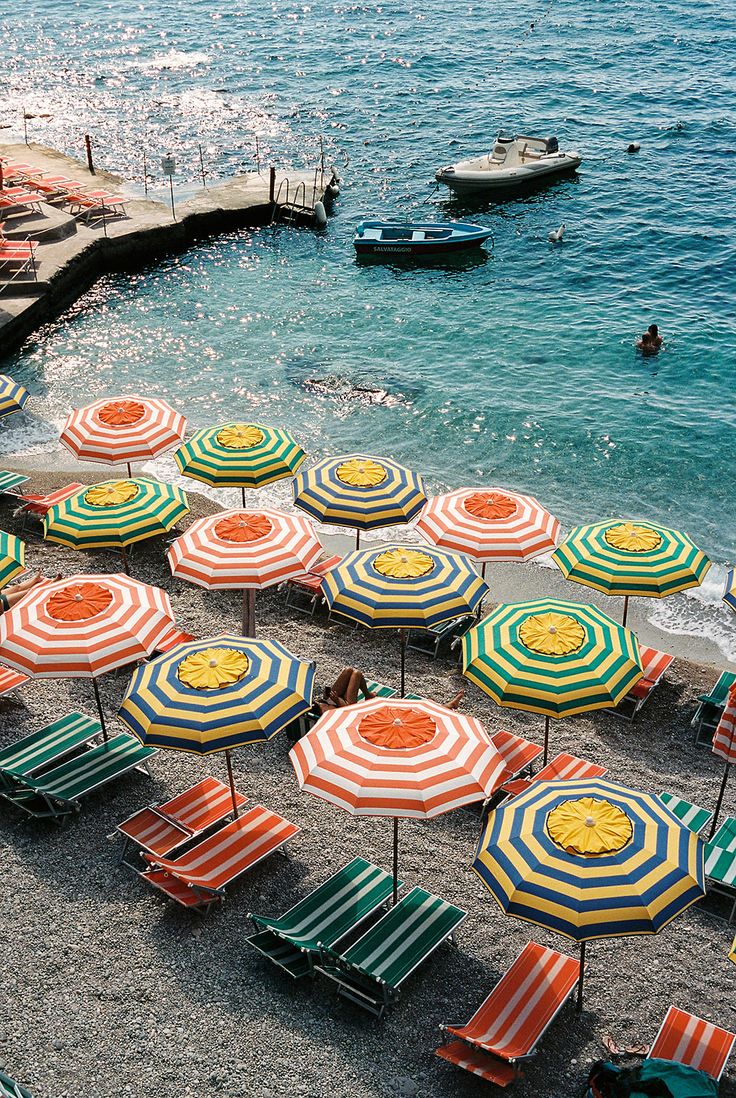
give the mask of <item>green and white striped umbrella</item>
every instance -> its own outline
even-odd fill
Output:
[[[14,535],[0,531],[0,589],[25,570],[25,543]]]
[[[44,518],[44,535],[46,539],[79,550],[90,550],[111,547],[121,551],[126,569],[128,568],[126,549],[134,543],[165,533],[190,511],[186,495],[179,487],[147,478],[112,480],[85,487],[71,496],[53,505]]]
[[[256,423],[231,422],[199,430],[175,451],[174,456],[177,466],[183,475],[215,487],[240,487],[245,506],[245,488],[256,489],[276,481],[293,476],[306,457],[306,453],[288,431]]]
[[[464,675],[477,685],[499,705],[545,714],[545,763],[548,751],[549,720],[616,705],[641,677],[642,669],[637,641],[633,633],[593,606],[553,599],[543,599],[517,604],[502,604],[465,635],[462,642]]]
[[[685,533],[649,522],[621,520],[609,520],[575,527],[552,556],[566,578],[611,595],[624,596],[623,625],[626,621],[629,596],[641,596],[659,598],[700,585],[711,565],[710,561]]]

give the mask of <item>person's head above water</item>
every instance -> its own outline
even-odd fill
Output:
[[[648,328],[647,333],[652,339],[656,339],[658,335],[658,328],[657,324],[650,324]]]

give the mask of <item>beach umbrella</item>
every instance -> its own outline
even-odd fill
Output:
[[[167,554],[172,574],[208,589],[243,588],[242,628],[245,636],[255,636],[255,590],[269,587],[309,571],[321,554],[322,546],[309,520],[302,516],[287,514],[278,510],[265,509],[257,511],[232,510],[205,517],[195,522],[171,544]]]
[[[355,815],[394,817],[393,855],[394,899],[396,903],[398,875],[398,818],[426,819],[490,797],[503,780],[505,763],[478,720],[429,701],[374,699],[327,711],[289,753],[301,788]]]
[[[462,638],[463,674],[488,694],[499,705],[545,714],[544,763],[548,757],[549,720],[616,705],[641,677],[642,669],[637,641],[633,633],[593,606],[552,599],[542,599],[518,604],[501,604],[476,626],[472,627]]]
[[[718,757],[724,760],[725,766],[721,785],[709,833],[708,840],[712,839],[715,833],[729,775],[730,766],[736,765],[736,682],[729,689],[727,702],[713,736],[712,751]]]
[[[617,936],[654,934],[705,894],[703,842],[654,795],[638,792],[601,778],[576,781],[534,782],[530,788],[496,809],[485,824],[472,866],[504,912],[567,936],[581,944],[581,965],[577,1009],[582,1009],[586,941]]]
[[[364,454],[354,454],[325,459],[299,473],[294,482],[294,504],[317,520],[339,526],[356,529],[356,550],[359,546],[361,531],[408,523],[424,506],[426,497],[420,476],[396,462]]]
[[[15,535],[0,531],[0,589],[25,570],[25,543]]]
[[[346,555],[340,563],[326,573],[322,585],[322,591],[331,612],[373,629],[398,629],[401,643],[401,695],[405,694],[405,662],[407,631],[411,629],[431,629],[453,618],[477,611],[488,592],[488,587],[465,557],[437,549],[417,549],[410,546],[394,544],[371,549],[356,550]]]
[[[732,568],[727,571],[726,581],[723,596],[723,600],[732,610],[736,611],[736,569]]]
[[[560,523],[534,497],[497,488],[462,488],[430,499],[422,510],[416,528],[427,541],[439,547],[463,553],[481,564],[484,577],[487,562],[509,562],[530,560],[555,548],[559,537]]]
[[[29,398],[29,393],[24,387],[8,375],[0,374],[0,419],[7,417],[20,411],[24,408]]]
[[[115,465],[126,463],[128,476],[131,477],[131,461],[148,461],[180,444],[186,431],[186,419],[162,399],[132,395],[127,397],[104,398],[71,412],[60,435],[60,441],[78,460],[98,462]]]
[[[622,624],[626,624],[629,598],[633,596],[660,598],[700,585],[711,565],[710,561],[686,534],[654,523],[616,519],[575,527],[553,555],[553,559],[567,579],[614,596],[624,596]]]
[[[120,574],[79,574],[74,576],[38,585],[13,607],[0,616],[0,657],[4,663],[35,678],[91,678],[101,723],[106,736],[106,728],[97,682],[99,676],[150,656],[160,642],[176,625],[168,595],[160,589]]]
[[[179,645],[167,653],[135,669],[119,712],[119,717],[143,744],[205,755],[224,750],[235,815],[237,806],[230,753],[233,748],[268,740],[310,708],[315,665],[297,658],[278,642],[224,635]]]
[[[306,454],[288,431],[255,423],[231,422],[199,430],[176,450],[174,457],[180,472],[184,475],[214,487],[241,487],[243,507],[245,506],[245,488],[256,489],[293,475],[306,458]]]
[[[105,481],[82,489],[51,507],[44,517],[44,535],[46,539],[78,550],[91,550],[108,547],[116,548],[121,552],[126,573],[129,568],[127,550],[134,543],[165,533],[190,511],[186,494],[178,487],[149,478],[138,477],[134,479]]]
[[[728,954],[728,958],[736,965],[736,938],[735,936],[730,950]]]

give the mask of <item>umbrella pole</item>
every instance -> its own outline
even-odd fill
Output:
[[[622,619],[622,626],[626,627],[627,620],[629,600],[629,596],[627,594],[624,598],[624,605]]]
[[[97,708],[105,744],[108,741],[108,737],[104,715],[98,686],[95,678],[93,675],[92,681]]]
[[[393,905],[397,905],[398,883],[398,817],[394,817],[393,824]]]
[[[407,632],[404,628],[399,630],[400,638],[400,650],[401,654],[400,665],[400,697],[405,698],[405,670],[406,658],[407,636]]]
[[[241,495],[242,507],[245,508],[246,504],[245,490],[245,486],[241,486]]]
[[[358,550],[360,546],[360,530],[356,528],[356,542],[355,546],[356,550]]]
[[[127,551],[125,546],[121,544],[121,552],[123,565],[126,575],[130,575],[130,571],[129,562]]]
[[[238,810],[234,780],[231,761],[231,752],[228,748],[225,752],[227,771],[231,794],[234,818],[237,819],[239,815]]]
[[[481,576],[485,581],[486,574],[486,570],[487,562],[483,560],[481,570]]]
[[[547,714],[545,717],[544,749],[543,758],[543,766],[546,766],[548,759],[548,751],[549,729],[549,725],[550,719]]]
[[[131,466],[130,462],[126,462],[127,472],[128,478],[131,479],[132,477],[132,473]]]
[[[242,617],[242,626],[243,636],[250,637],[255,637],[256,633],[255,610],[255,589],[251,588],[243,588],[243,594]]]
[[[583,940],[580,944],[580,971],[576,1003],[576,1012],[581,1014],[583,1006],[584,977],[585,969],[585,961],[586,941]]]
[[[726,762],[722,781],[707,841],[711,841],[715,833],[719,815],[725,793],[729,772],[730,763]]]

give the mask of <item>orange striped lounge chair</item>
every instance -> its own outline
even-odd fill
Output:
[[[340,563],[342,558],[338,555],[332,555],[316,562],[310,571],[286,581],[286,605],[300,612],[313,616],[321,600],[321,589],[325,573]]]
[[[126,854],[131,846],[157,857],[164,857],[191,840],[195,839],[230,817],[232,813],[232,797],[229,787],[214,777],[208,776],[184,792],[161,804],[148,806],[136,812],[117,826],[117,830],[124,838],[120,861],[138,871],[141,863],[134,864],[126,861]],[[247,798],[239,793],[235,793],[239,810],[247,803]]]
[[[543,753],[542,747],[507,730],[500,730],[491,737],[492,742],[501,755],[505,765],[502,784],[488,800],[467,807],[473,810],[481,808],[483,816],[503,801],[507,795],[503,787],[507,783],[519,779],[526,774],[531,775],[534,763]]]
[[[604,776],[607,772],[607,768],[567,753],[560,753],[532,778],[519,778],[503,784],[502,789],[508,796],[514,796],[528,789],[534,781],[558,781],[567,780],[572,781],[596,778]]]
[[[717,1081],[721,1079],[736,1041],[736,1034],[710,1023],[671,1005],[649,1052],[647,1058],[674,1061],[704,1072]]]
[[[174,627],[159,642],[156,648],[154,655],[158,655],[166,653],[170,651],[179,644],[188,643],[195,640],[195,636],[187,632]]]
[[[0,698],[6,697],[21,686],[29,681],[29,677],[24,674],[0,665]]]
[[[222,901],[227,886],[276,851],[283,853],[285,844],[299,833],[301,828],[261,805],[257,805],[174,860],[149,855],[144,855],[149,867],[139,874],[148,883],[182,906],[194,910],[205,910],[214,903]]]
[[[69,205],[71,214],[88,223],[92,220],[115,216],[127,216],[125,208],[126,197],[107,191],[80,191],[68,192],[66,200]]]
[[[68,498],[85,486],[80,482],[73,482],[46,495],[32,494],[19,494],[20,506],[14,511],[14,517],[22,516],[24,520],[26,516],[31,515],[42,519],[53,505]]]
[[[551,1023],[574,992],[580,973],[580,961],[531,941],[525,947],[468,1023],[464,1025],[444,1025],[440,1027],[443,1032],[456,1039],[436,1049],[436,1055],[499,1086],[506,1087],[517,1078],[519,1064],[535,1054],[536,1046]]]
[[[642,677],[611,712],[625,719],[632,720],[648,700],[661,681],[674,659],[672,655],[641,644],[639,648],[643,672]]]

